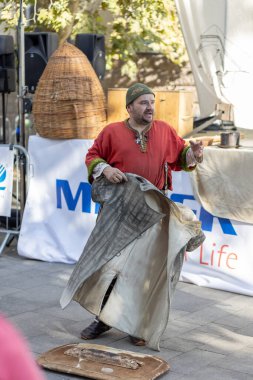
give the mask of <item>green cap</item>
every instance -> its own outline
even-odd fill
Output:
[[[153,94],[155,97],[155,95],[151,89],[147,86],[144,84],[140,83],[136,83],[130,87],[129,88],[126,94],[126,106],[127,106],[140,96],[146,94]]]

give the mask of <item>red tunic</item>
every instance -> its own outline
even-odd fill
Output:
[[[107,125],[100,133],[94,142],[93,146],[89,149],[86,158],[86,164],[90,174],[97,163],[105,161],[113,167],[117,168],[123,172],[136,174],[145,178],[158,188],[163,190],[165,182],[165,163],[168,163],[168,188],[172,190],[171,175],[171,170],[183,170],[182,153],[185,147],[185,143],[183,139],[179,137],[173,128],[165,122],[154,120],[150,130],[146,132],[147,140],[147,152],[142,152],[139,145],[136,142],[136,136],[134,132],[126,126],[126,122],[118,122]]]

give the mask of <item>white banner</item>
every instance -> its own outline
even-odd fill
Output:
[[[55,262],[73,263],[77,261],[94,226],[98,210],[98,206],[91,201],[91,188],[87,180],[87,173],[84,162],[85,155],[92,142],[91,140],[51,140],[33,136],[29,140],[29,155],[34,170],[34,174],[30,181],[30,185],[18,245],[19,254],[26,257]],[[182,280],[200,285],[253,296],[253,279],[252,275],[253,261],[253,225],[215,217],[203,209],[193,196],[189,175],[184,172],[173,172],[174,190],[170,194],[171,199],[176,202],[180,202],[194,210],[202,223],[202,228],[206,236],[206,240],[200,248],[186,255],[181,277]]]
[[[192,209],[202,223],[202,228],[206,236],[204,244],[198,249],[186,255],[181,276],[182,280],[202,286],[225,290],[242,294],[253,295],[253,278],[252,274],[253,268],[253,225],[240,222],[224,218],[215,217],[206,211],[194,198],[189,175],[185,172],[173,172],[173,191],[170,198],[176,202],[180,202]]]
[[[11,217],[12,192],[13,186],[13,169],[14,155],[14,151],[9,149],[9,146],[1,146],[0,149],[0,216]]]
[[[30,179],[29,190],[25,207],[18,245],[19,254],[26,257],[52,262],[75,263],[79,257],[96,220],[96,206],[91,200],[91,187],[88,183],[86,167],[84,161],[88,149],[92,144],[93,140],[55,140],[47,139],[32,135],[29,140],[28,151],[33,175]]]

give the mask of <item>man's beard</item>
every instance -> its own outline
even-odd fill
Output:
[[[137,124],[142,125],[148,125],[152,123],[153,119],[154,113],[152,113],[152,118],[149,120],[145,119],[144,113],[141,117],[138,115],[135,116],[134,114],[134,119]]]

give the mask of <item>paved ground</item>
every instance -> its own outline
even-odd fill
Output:
[[[118,348],[142,352],[163,357],[171,366],[171,371],[162,377],[161,380],[221,380],[253,380],[253,297],[249,297],[211,289],[198,287],[194,285],[179,282],[173,302],[170,322],[162,340],[161,351],[157,352],[144,348],[133,347],[125,334],[115,330],[108,332],[102,337],[94,342]],[[74,302],[68,308],[61,310],[59,303],[59,298],[73,268],[72,265],[49,263],[25,259],[17,255],[14,243],[11,248],[5,249],[0,258],[0,310],[21,330],[28,340],[32,351],[36,357],[41,353],[63,344],[81,342],[79,332],[94,318]],[[48,380],[67,380],[81,379],[74,376],[45,371],[45,375]]]

